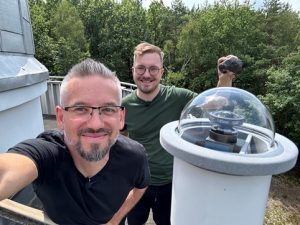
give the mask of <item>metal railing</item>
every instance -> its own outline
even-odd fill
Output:
[[[55,105],[59,105],[60,93],[60,89],[61,83],[64,77],[62,76],[50,76],[47,82],[47,91],[39,98],[41,98],[41,102],[42,110],[43,115],[55,115]],[[129,83],[125,82],[121,82],[122,91],[122,95],[123,97],[130,93],[135,89],[136,89],[136,85],[134,84]]]

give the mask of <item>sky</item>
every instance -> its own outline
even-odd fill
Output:
[[[182,0],[185,5],[189,8],[192,8],[194,4],[195,5],[197,6],[198,5],[200,6],[206,3],[206,1],[209,3],[213,4],[215,0]],[[300,12],[300,0],[281,0],[281,2],[288,3],[291,5],[293,10]],[[260,8],[263,4],[263,0],[252,0],[249,2],[254,3],[255,1],[255,5]],[[143,5],[147,8],[153,0],[143,0]],[[172,0],[163,0],[165,6],[171,6],[171,4]]]

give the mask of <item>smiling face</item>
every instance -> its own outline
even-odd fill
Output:
[[[162,61],[160,55],[157,53],[146,53],[136,56],[133,68],[133,79],[138,88],[138,92],[137,92],[139,97],[145,100],[151,100],[156,96],[159,91],[159,84],[164,71],[162,67]],[[149,69],[152,67],[160,68],[160,69],[157,74],[153,75],[154,74],[150,74]],[[140,74],[137,72],[135,68],[142,67],[140,66],[147,68],[144,74]]]
[[[57,106],[56,109],[58,125],[64,132],[65,141],[72,155],[76,157],[79,156],[88,161],[99,161],[108,153],[110,148],[115,142],[120,130],[124,125],[124,110],[120,110],[114,115],[99,115],[98,109],[94,109],[90,118],[88,119],[74,115],[71,111],[66,111],[61,107],[76,106],[76,105],[97,107],[104,106],[116,106],[120,105],[120,99],[118,90],[118,86],[113,80],[94,75],[95,76],[81,77],[75,77],[69,80],[65,87],[65,90],[63,100],[63,106]]]

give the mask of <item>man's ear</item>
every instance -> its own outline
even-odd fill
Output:
[[[59,129],[63,130],[64,129],[64,125],[63,120],[64,119],[63,116],[63,110],[61,106],[56,106],[55,111],[56,109],[56,118],[57,124]]]

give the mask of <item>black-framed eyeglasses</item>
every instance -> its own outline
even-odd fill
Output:
[[[76,106],[72,106],[62,107],[62,109],[70,113],[71,116],[75,118],[80,118],[85,120],[89,120],[92,116],[93,115],[93,111],[97,109],[99,114],[107,117],[113,117],[117,115],[120,110],[124,110],[124,107],[122,106],[103,106],[97,107],[81,105],[74,105]]]
[[[152,66],[148,68],[144,66],[140,65],[140,66],[133,67],[135,71],[138,75],[143,75],[146,71],[147,69],[150,74],[151,75],[157,75],[162,68],[160,68],[156,66]]]

